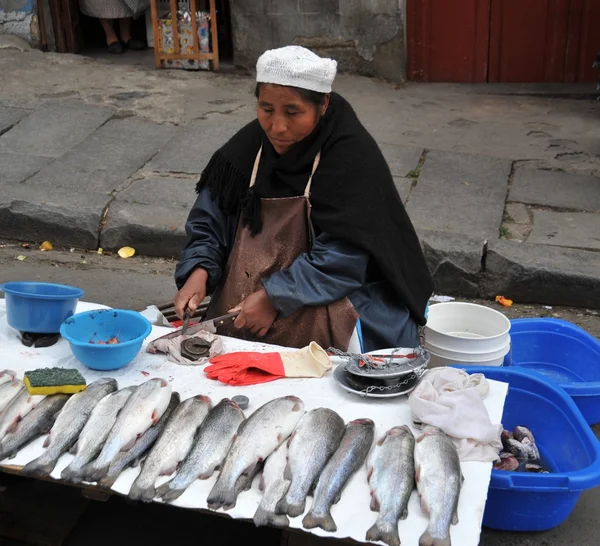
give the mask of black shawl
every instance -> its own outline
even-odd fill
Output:
[[[310,199],[312,207],[311,217],[316,230],[350,242],[370,254],[401,302],[405,304],[419,325],[425,324],[425,308],[433,289],[433,282],[414,229],[394,185],[390,170],[377,144],[358,119],[350,104],[338,94],[332,93],[329,107],[312,134],[280,156],[274,150],[257,120],[245,126],[214,154],[202,174],[197,186],[197,191],[208,185],[212,197],[227,214],[236,215],[241,212],[241,222],[255,234],[261,231],[260,197],[287,197],[303,195],[317,151],[321,150],[321,161],[313,179]],[[262,143],[263,149],[257,180],[252,192],[248,190],[254,161]]]

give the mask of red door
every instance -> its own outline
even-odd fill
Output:
[[[409,80],[429,82],[508,82],[512,83],[563,82],[596,82],[599,76],[598,70],[591,68],[600,46],[600,0],[407,0],[407,53],[408,57],[407,76]]]
[[[406,0],[407,20],[407,36],[408,78],[415,81],[434,82],[485,82],[487,75],[490,11],[490,0]]]

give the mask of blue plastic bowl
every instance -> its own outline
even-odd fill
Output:
[[[7,322],[13,328],[22,332],[53,334],[59,333],[61,324],[75,313],[78,301],[84,295],[84,291],[76,287],[59,284],[39,282],[8,282],[0,285],[0,290],[5,293]]]
[[[600,423],[600,342],[581,328],[564,320],[548,318],[549,319],[515,319],[511,320],[512,361],[505,359],[504,366],[513,366],[541,373],[562,387],[573,399],[589,425]]]
[[[67,319],[60,328],[60,335],[68,341],[75,357],[83,364],[89,368],[96,370],[113,370],[121,368],[130,363],[138,354],[146,337],[151,333],[152,327],[151,323],[139,313],[134,311],[115,309],[102,309],[79,313]],[[120,343],[112,344],[98,344],[99,340],[105,342],[114,337],[118,339]]]
[[[492,470],[488,496],[483,519],[483,525],[490,528],[511,531],[541,531],[553,528],[564,522],[574,509],[582,491],[592,488],[600,484],[600,444],[573,401],[562,389],[542,375],[525,371],[515,367],[463,367],[456,365],[468,373],[482,373],[489,379],[508,383],[509,387],[502,418],[504,429],[511,430],[518,425],[527,426],[532,431],[541,454],[543,464],[552,473],[546,474]]]

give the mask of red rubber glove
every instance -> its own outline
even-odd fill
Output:
[[[238,386],[255,384],[271,381],[285,377],[322,377],[327,370],[331,369],[331,363],[328,355],[317,343],[313,342],[308,346],[296,351],[270,352],[266,353],[256,352],[239,352],[231,353],[210,359],[210,365],[205,368],[205,372],[210,379],[214,379],[229,384]]]

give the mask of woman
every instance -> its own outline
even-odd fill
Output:
[[[212,295],[206,318],[213,318],[234,310],[241,311],[233,326],[223,334],[291,347],[304,347],[314,340],[326,349],[330,346],[347,351],[355,327],[361,334],[363,352],[385,348],[418,346],[418,326],[425,324],[425,310],[433,285],[417,236],[401,202],[382,153],[345,99],[330,90],[338,64],[295,45],[265,52],[257,62],[257,119],[242,129],[212,157],[197,185],[198,196],[185,226],[189,238],[176,269],[175,278],[179,291],[174,301],[177,314],[182,317],[186,309],[193,313],[208,293]]]
[[[124,47],[135,50],[140,50],[145,48],[144,42],[131,38],[131,22],[132,18],[136,18],[147,10],[150,6],[150,0],[79,0],[80,11],[87,16],[100,19],[101,24],[105,33],[108,51],[115,54],[123,53]],[[117,36],[114,24],[115,19],[119,21],[119,30],[120,38]]]

